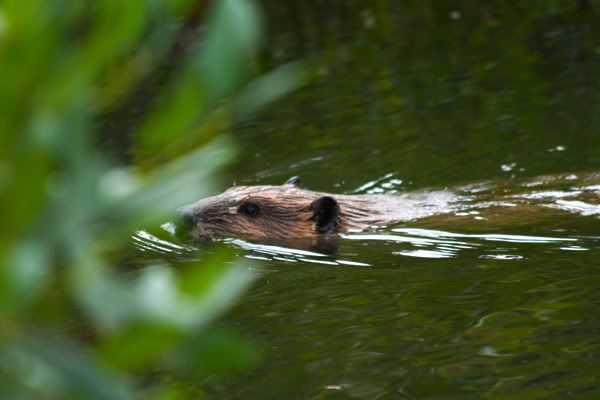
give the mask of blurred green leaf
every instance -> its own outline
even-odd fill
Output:
[[[201,376],[207,374],[225,374],[246,368],[257,362],[259,358],[259,353],[254,345],[234,334],[228,331],[213,329],[199,336],[190,338],[167,357],[166,364],[172,369],[183,375],[194,376]]]
[[[246,0],[223,0],[214,2],[204,39],[196,51],[192,53],[189,66],[183,69],[176,82],[168,90],[163,100],[158,103],[150,117],[146,120],[137,135],[145,151],[151,154],[170,145],[172,141],[182,136],[189,135],[217,105],[221,101],[230,95],[253,74],[254,57],[257,50],[259,35],[259,23],[258,12],[253,2]]]
[[[2,261],[2,266],[0,270],[0,304],[3,304],[5,312],[13,308],[17,309],[28,306],[39,294],[44,287],[49,277],[50,269],[51,255],[43,243],[35,242],[26,242],[14,247],[11,253],[7,255],[7,259]]]
[[[130,323],[142,323],[159,324],[182,330],[194,330],[201,329],[229,306],[251,281],[252,276],[245,265],[231,264],[226,266],[213,263],[202,264],[179,275],[181,280],[189,281],[184,292],[180,292],[176,276],[173,270],[160,265],[145,268],[133,282],[122,282],[111,275],[98,257],[88,254],[80,260],[78,267],[72,270],[71,277],[74,292],[90,316],[101,328],[110,332],[120,332]]]
[[[308,70],[306,63],[296,62],[280,66],[256,79],[249,84],[244,89],[237,100],[235,106],[235,110],[238,116],[250,115],[263,107],[296,89],[307,80]]]
[[[165,368],[173,374],[240,368],[255,357],[252,349],[240,339],[209,329],[210,324],[230,306],[254,278],[246,265],[222,250],[175,269],[157,260],[155,265],[124,274],[126,254],[131,252],[132,232],[172,219],[178,207],[219,190],[215,177],[219,169],[234,156],[235,146],[230,138],[221,138],[231,125],[231,110],[242,86],[258,73],[256,59],[261,25],[258,9],[251,0],[215,0],[204,19],[205,3],[188,0],[104,0],[70,3],[59,0],[6,0],[0,7],[0,205],[5,213],[0,240],[0,306],[6,318],[0,326],[0,398],[123,399],[136,397],[169,399],[203,397],[205,392],[159,381],[143,380],[157,368]],[[116,165],[100,150],[101,136],[97,113],[129,108],[128,101],[151,85],[150,80],[159,82],[140,113],[140,122],[114,133],[138,141],[129,153],[145,159],[137,165]],[[247,113],[293,89],[299,72],[289,67],[251,85],[242,96]],[[190,43],[178,43],[184,33],[194,35]]]
[[[111,336],[106,337],[98,343],[95,350],[102,361],[104,365],[123,370],[142,370],[155,363],[157,358],[170,349],[182,338],[182,332],[169,326],[158,324],[137,324],[128,326],[124,331]]]
[[[88,357],[75,348],[56,341],[42,335],[29,337],[17,343],[7,346],[0,350],[0,370],[2,374],[0,381],[5,385],[19,384],[14,389],[13,395],[17,394],[30,397],[64,398],[74,395],[79,398],[94,399],[126,399],[133,398],[131,391],[127,384],[106,371],[101,369]]]
[[[228,95],[245,80],[246,72],[253,62],[254,53],[258,45],[259,35],[259,20],[258,11],[250,0],[223,0],[215,3],[212,17],[207,29],[206,40],[198,62],[199,73],[204,76],[206,90],[209,100],[209,104],[221,97]]]

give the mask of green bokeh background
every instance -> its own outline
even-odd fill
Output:
[[[0,208],[4,215],[0,239],[0,397],[5,398],[274,398],[597,398],[597,297],[598,219],[576,216],[515,227],[510,233],[569,237],[587,245],[586,251],[564,251],[557,245],[482,246],[448,261],[401,257],[399,244],[344,240],[335,257],[374,267],[334,267],[262,257],[249,269],[246,250],[231,245],[206,247],[189,258],[160,253],[139,254],[132,244],[132,234],[141,228],[157,232],[178,206],[223,189],[231,183],[279,183],[299,174],[310,189],[349,193],[367,182],[393,176],[398,190],[452,186],[461,183],[600,170],[599,101],[600,33],[598,1],[402,1],[375,0],[203,1],[182,0],[65,2],[56,0],[7,0],[0,5]],[[484,251],[518,253],[524,258],[510,261],[480,259]]]

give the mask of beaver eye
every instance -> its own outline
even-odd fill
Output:
[[[259,215],[260,211],[259,207],[257,204],[253,203],[244,203],[239,207],[238,212],[239,212],[246,215],[250,217],[256,217]]]

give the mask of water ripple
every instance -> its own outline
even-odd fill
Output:
[[[435,238],[475,238],[490,241],[494,241],[518,243],[558,243],[568,241],[576,241],[579,239],[573,238],[537,236],[506,234],[467,234],[425,229],[411,228],[396,228],[391,231]]]
[[[167,254],[174,255],[184,255],[195,251],[197,248],[187,245],[179,244],[166,240],[161,239],[154,235],[144,230],[138,230],[131,236],[135,247],[139,250],[146,253],[154,253],[163,255]]]
[[[566,200],[558,200],[553,204],[547,206],[555,208],[562,210],[579,213],[584,216],[600,215],[600,205],[589,204],[582,201],[574,200],[570,201]]]
[[[338,266],[370,266],[369,264],[352,260],[337,259],[331,256],[314,251],[293,248],[273,245],[260,244],[254,243],[239,239],[227,239],[223,241],[231,244],[251,252],[245,256],[250,259],[269,260],[274,260],[288,262],[296,262],[300,261],[315,264]]]
[[[560,237],[490,233],[481,234],[473,233],[462,233],[416,228],[395,228],[388,232],[354,233],[343,235],[344,239],[368,242],[372,241],[390,243],[404,248],[392,250],[391,254],[411,257],[436,259],[455,258],[467,251],[476,251],[475,258],[499,260],[519,260],[528,257],[524,254],[520,254],[519,249],[524,245],[551,245],[550,249],[554,250],[585,251],[593,246],[584,247],[582,242],[598,241],[593,238]],[[574,242],[579,242],[576,246]]]

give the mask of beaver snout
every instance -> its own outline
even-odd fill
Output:
[[[195,225],[196,221],[196,220],[193,214],[185,211],[178,214],[178,225],[180,225],[185,228],[190,229]]]
[[[183,233],[188,234],[193,231],[195,227],[199,224],[200,220],[198,211],[189,206],[185,206],[178,209],[175,222],[177,233]]]

